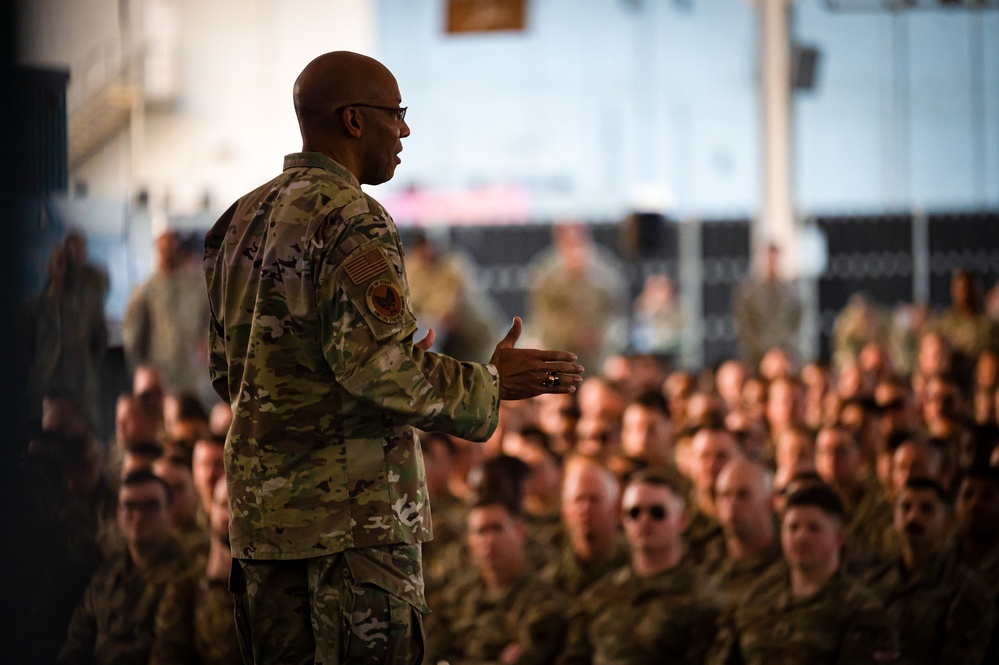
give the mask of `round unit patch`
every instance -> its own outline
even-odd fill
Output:
[[[401,294],[395,283],[389,280],[376,280],[369,285],[366,292],[366,299],[369,309],[377,318],[386,323],[393,324],[401,320],[403,313],[403,302]]]

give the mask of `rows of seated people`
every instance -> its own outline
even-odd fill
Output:
[[[698,373],[671,370],[653,356],[620,357],[612,376],[591,373],[578,393],[503,404],[498,430],[484,446],[433,433],[421,433],[436,534],[423,550],[430,613],[425,619],[427,662],[825,662],[996,663],[996,604],[999,591],[998,361],[987,351],[956,372],[947,338],[933,331],[924,334],[913,374],[902,377],[874,343],[836,371],[815,363],[798,368],[790,355],[773,348],[755,369],[732,359]],[[220,404],[206,412],[195,396],[172,394],[156,368],[137,368],[131,392],[118,398],[113,441],[98,442],[73,395],[53,389],[44,396],[41,422],[9,483],[27,508],[18,515],[11,597],[24,600],[12,627],[21,637],[11,662],[241,663],[227,582],[230,566],[223,459],[229,409]]]

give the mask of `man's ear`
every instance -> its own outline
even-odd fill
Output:
[[[350,137],[356,139],[360,138],[362,134],[363,121],[359,110],[355,107],[348,106],[341,111],[340,121],[342,122],[346,133]]]

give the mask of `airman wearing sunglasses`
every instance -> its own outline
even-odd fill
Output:
[[[622,520],[631,551],[631,564],[610,574],[584,595],[578,610],[571,616],[565,651],[557,662],[561,665],[596,662],[661,663],[702,663],[713,638],[720,600],[709,583],[684,556],[681,535],[686,524],[684,500],[676,478],[664,471],[642,471],[629,480],[622,497]]]

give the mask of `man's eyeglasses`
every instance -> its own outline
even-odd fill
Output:
[[[657,521],[662,521],[666,515],[666,510],[664,505],[660,504],[654,504],[649,506],[635,506],[624,511],[625,516],[633,521],[637,521],[644,512],[647,512],[652,520]]]
[[[360,103],[356,103],[354,104],[346,104],[334,110],[334,114],[338,114],[344,109],[350,107],[363,107],[372,108],[389,111],[394,113],[398,122],[404,122],[408,108],[409,107],[390,107]]]

